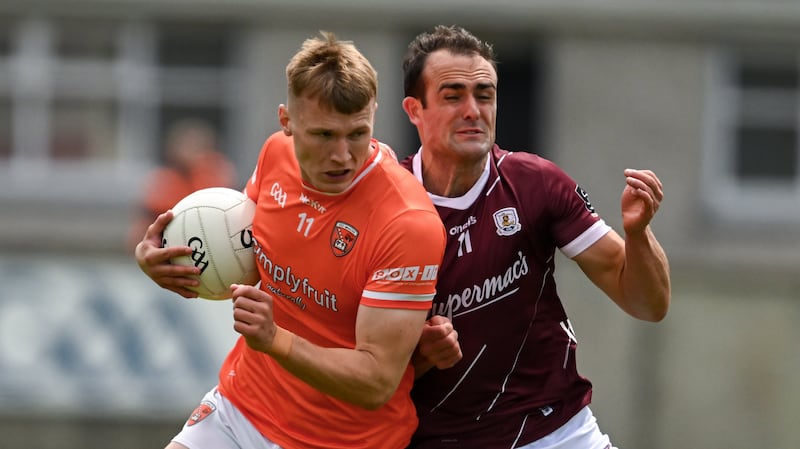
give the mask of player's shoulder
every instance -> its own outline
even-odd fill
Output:
[[[269,135],[266,139],[263,145],[262,151],[269,149],[271,150],[276,148],[291,149],[293,148],[293,143],[292,138],[281,131],[277,131]]]
[[[398,161],[397,155],[390,145],[387,144],[376,139],[373,140],[379,151],[380,151],[389,158]]]
[[[493,164],[500,176],[507,179],[523,181],[529,183],[538,180],[544,181],[555,178],[561,178],[566,176],[566,172],[553,161],[535,153],[505,150],[495,145],[491,152]]]
[[[409,189],[408,194],[428,196],[421,184],[408,169],[402,166],[395,153],[389,146],[381,142],[377,142],[379,151],[383,154],[380,164],[382,171],[395,191],[400,194],[405,193],[403,189]]]
[[[497,167],[501,167],[505,171],[545,170],[551,170],[558,167],[554,162],[538,154],[530,152],[506,150],[495,144],[491,151],[491,156]]]
[[[381,183],[380,192],[382,206],[400,211],[405,210],[422,210],[436,212],[429,196],[420,182],[409,170],[400,164],[390,147],[381,145],[379,150],[383,152],[379,173],[374,182]]]
[[[259,156],[259,165],[264,166],[269,159],[269,167],[276,167],[282,163],[290,161],[294,158],[294,146],[292,138],[284,133],[279,131],[271,134],[267,137],[262,146]]]

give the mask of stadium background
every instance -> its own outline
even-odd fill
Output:
[[[777,0],[712,0],[500,1],[268,0],[138,0],[0,0],[0,448],[162,448],[215,379],[216,369],[233,339],[228,303],[182,300],[156,288],[139,272],[123,244],[130,213],[144,174],[158,162],[163,129],[183,115],[211,120],[221,133],[224,149],[246,178],[264,137],[276,129],[276,107],[284,98],[284,65],[303,39],[323,28],[355,42],[377,67],[381,82],[376,134],[403,155],[416,149],[417,140],[400,107],[402,92],[399,62],[406,44],[417,33],[437,23],[463,25],[495,44],[500,60],[499,143],[507,148],[536,151],[557,161],[587,189],[597,210],[619,231],[618,202],[626,166],[655,169],[664,182],[667,197],[653,227],[672,260],[674,298],[669,317],[658,325],[635,322],[616,309],[569,264],[560,261],[560,288],[579,338],[579,369],[597,384],[593,409],[619,448],[797,448],[796,414],[800,304],[800,145],[798,141],[800,4]]]

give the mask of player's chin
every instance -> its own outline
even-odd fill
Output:
[[[456,136],[454,144],[461,152],[468,153],[487,153],[493,144],[489,139],[487,134],[473,134],[461,133]]]
[[[465,161],[478,162],[483,160],[483,159],[488,153],[492,146],[482,142],[472,142],[462,143],[454,147],[460,158]]]

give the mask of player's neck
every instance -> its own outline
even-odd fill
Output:
[[[481,176],[484,170],[487,155],[479,161],[448,160],[432,157],[423,151],[422,158],[422,178],[425,189],[430,193],[439,196],[453,198],[463,196],[472,188]]]

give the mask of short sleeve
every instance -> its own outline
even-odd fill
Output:
[[[436,291],[436,282],[445,247],[445,231],[438,214],[433,210],[414,209],[403,213],[386,227],[375,249],[375,260],[370,264],[372,268],[360,302],[364,305],[376,307],[428,310]]]

